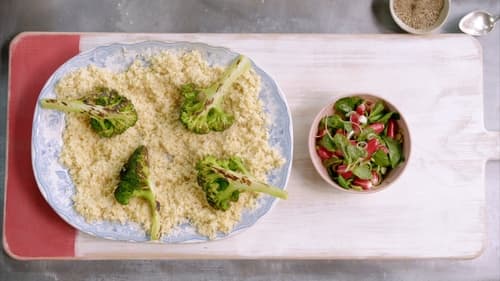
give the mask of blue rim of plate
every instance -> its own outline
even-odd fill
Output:
[[[76,229],[93,236],[114,240],[137,242],[150,242],[145,230],[137,223],[131,222],[124,223],[108,221],[87,222],[73,207],[72,197],[75,193],[76,189],[67,170],[58,160],[62,145],[62,133],[65,125],[64,113],[54,111],[42,110],[39,105],[39,99],[44,98],[55,97],[54,89],[57,82],[68,73],[82,67],[93,65],[100,67],[107,67],[108,59],[121,54],[130,58],[120,58],[119,71],[125,70],[136,59],[146,60],[145,52],[150,55],[165,50],[180,52],[198,50],[210,65],[226,65],[239,54],[227,48],[211,46],[204,43],[147,41],[133,43],[114,43],[109,45],[97,47],[83,52],[68,60],[55,71],[43,87],[37,100],[33,120],[31,151],[34,176],[42,196],[61,218]],[[281,90],[273,78],[252,61],[254,71],[261,77],[261,90],[259,94],[269,119],[270,145],[277,148],[285,159],[285,163],[279,168],[272,171],[268,174],[268,182],[282,189],[286,189],[291,170],[293,155],[293,135],[292,120],[289,107]],[[223,239],[238,233],[252,226],[267,213],[268,213],[278,200],[270,196],[260,196],[258,208],[251,210],[244,210],[240,222],[236,224],[230,233],[217,233],[215,240]],[[213,241],[198,233],[188,222],[177,226],[171,234],[163,236],[159,243],[191,243]]]

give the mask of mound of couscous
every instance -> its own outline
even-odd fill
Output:
[[[252,70],[247,72],[234,83],[223,104],[235,117],[235,122],[230,128],[222,132],[214,132],[204,135],[198,135],[186,130],[179,120],[179,109],[182,98],[178,87],[190,82],[202,87],[208,86],[219,77],[223,69],[219,67],[210,67],[199,52],[172,53],[164,51],[150,57],[150,63],[146,64],[137,59],[126,71],[118,72],[91,66],[71,72],[60,80],[56,88],[57,98],[79,98],[99,85],[114,89],[131,100],[138,114],[138,122],[122,134],[111,138],[101,138],[92,131],[86,118],[71,114],[66,114],[66,127],[63,134],[64,143],[60,159],[68,169],[76,188],[76,193],[73,199],[76,210],[89,221],[107,220],[124,222],[131,221],[142,224],[145,229],[149,228],[149,208],[139,199],[134,199],[127,205],[121,205],[114,200],[113,192],[117,185],[120,169],[137,146],[146,145],[149,151],[152,187],[160,204],[161,232],[168,235],[179,224],[187,222],[195,226],[200,234],[213,238],[218,231],[228,233],[240,219],[243,209],[255,207],[257,194],[242,193],[238,202],[225,212],[215,210],[209,206],[203,192],[196,182],[195,163],[208,153],[223,158],[234,155],[242,158],[252,174],[265,181],[267,172],[284,164],[279,152],[268,144],[267,120],[259,97],[260,85],[259,76]]]

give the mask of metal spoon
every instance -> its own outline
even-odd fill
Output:
[[[462,18],[459,23],[459,27],[464,33],[476,36],[484,35],[492,31],[495,26],[495,24],[500,18],[500,16],[493,16],[487,12],[483,11],[474,11],[469,13]]]

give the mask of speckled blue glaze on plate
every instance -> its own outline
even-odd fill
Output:
[[[63,145],[62,134],[65,126],[64,113],[51,110],[42,110],[38,104],[35,109],[32,134],[32,163],[35,176],[40,192],[50,205],[66,222],[83,232],[99,237],[115,240],[141,242],[150,241],[145,231],[139,224],[131,222],[124,224],[111,221],[101,221],[90,223],[74,210],[72,197],[75,193],[75,187],[67,170],[58,160]],[[200,52],[210,65],[226,65],[239,54],[222,47],[215,47],[200,43],[178,42],[171,43],[151,41],[129,44],[115,44],[100,47],[80,53],[61,66],[47,81],[40,94],[39,98],[55,98],[55,85],[66,74],[79,68],[94,65],[120,71],[126,70],[134,60],[139,59],[147,63],[147,57],[160,51],[167,50],[178,52],[196,50]],[[277,148],[286,160],[283,166],[278,169],[271,171],[268,175],[268,182],[285,190],[291,168],[293,145],[291,116],[285,98],[275,81],[253,62],[253,68],[261,78],[261,87],[260,97],[263,102],[265,111],[270,119],[270,145]],[[244,211],[241,220],[234,228],[230,234],[218,233],[216,240],[236,233],[251,226],[272,208],[275,198],[268,196],[262,196],[259,200],[259,205],[256,209]],[[197,233],[194,227],[187,223],[178,226],[170,235],[164,235],[160,242],[165,243],[184,243],[208,241],[208,238]]]

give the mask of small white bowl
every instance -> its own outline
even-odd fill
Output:
[[[398,26],[409,33],[422,35],[432,33],[438,31],[446,21],[450,11],[450,0],[443,0],[443,9],[442,9],[439,17],[436,22],[432,25],[424,29],[416,29],[408,25],[401,20],[397,15],[394,9],[394,2],[398,0],[389,0],[390,11],[391,15],[394,20]]]

